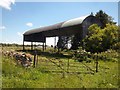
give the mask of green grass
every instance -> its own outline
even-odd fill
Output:
[[[42,55],[39,55],[39,60],[37,65],[36,68],[31,67],[29,68],[25,68],[21,66],[17,65],[16,66],[15,60],[12,59],[7,57],[2,57],[2,88],[117,88],[119,87],[118,80],[118,61],[120,58],[118,57],[116,57],[116,61],[106,61],[99,60],[99,68],[97,73],[92,74],[84,73],[86,72],[90,72],[92,71],[88,70],[87,69],[83,64],[72,59],[69,59],[70,61],[69,72],[81,72],[80,74],[74,73],[66,73],[54,64],[48,60],[53,58],[51,57],[46,56]],[[67,70],[67,64],[68,60],[67,58],[59,58],[63,63],[65,65],[61,66],[64,70]],[[83,63],[85,64],[94,70],[95,70],[95,65],[94,60],[90,63]],[[53,60],[57,64],[59,65],[58,60],[55,61]],[[56,71],[54,72],[46,72],[48,71]],[[62,77],[65,76],[64,78]],[[58,72],[59,71],[61,72]]]

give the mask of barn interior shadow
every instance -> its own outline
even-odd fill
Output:
[[[49,52],[37,50],[36,53],[38,55],[44,56],[50,58],[72,58],[72,56],[68,55],[64,55],[63,53],[53,52]],[[21,50],[15,50],[18,52],[22,52],[29,53],[33,55],[35,54],[35,50],[23,50],[25,51]]]

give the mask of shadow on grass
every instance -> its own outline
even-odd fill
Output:
[[[44,56],[50,58],[71,58],[73,57],[69,55],[65,55],[61,53],[55,52],[51,52],[43,51],[45,52],[38,50],[36,51],[37,55],[39,55]],[[29,53],[33,55],[35,54],[35,50],[23,50],[25,51],[21,50],[16,50],[19,52],[24,52]]]

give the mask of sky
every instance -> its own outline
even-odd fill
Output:
[[[0,20],[3,22],[0,22],[0,28],[1,36],[0,41],[3,43],[13,43],[22,44],[23,36],[22,34],[26,31],[36,28],[41,27],[52,25],[57,23],[65,21],[70,19],[77,18],[81,16],[87,15],[91,14],[92,11],[94,15],[95,14],[100,10],[102,10],[106,13],[114,18],[114,21],[118,23],[118,3],[116,2],[28,2],[15,2],[15,0],[8,0],[10,2],[6,4],[3,1],[2,4],[0,0]],[[47,42],[46,40],[47,45],[54,45],[54,38],[47,38]],[[28,44],[30,43],[25,42]],[[2,0],[5,1],[7,1],[6,0]]]

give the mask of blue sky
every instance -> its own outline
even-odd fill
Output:
[[[118,22],[118,3],[116,2],[75,2],[77,3],[73,2],[16,2],[15,4],[11,6],[11,10],[4,9],[4,8],[0,8],[0,12],[1,10],[2,9],[2,12],[0,13],[0,17],[2,17],[2,26],[6,27],[2,31],[2,40],[0,41],[7,43],[17,43],[22,44],[22,33],[23,33],[28,30],[35,28],[41,27],[42,26],[46,26],[54,24],[67,20],[75,18],[86,15],[89,15],[92,11],[95,15],[99,10],[102,10],[109,15],[113,17],[115,22]],[[47,39],[47,44],[51,45],[52,44],[54,43],[53,38],[51,39]]]

